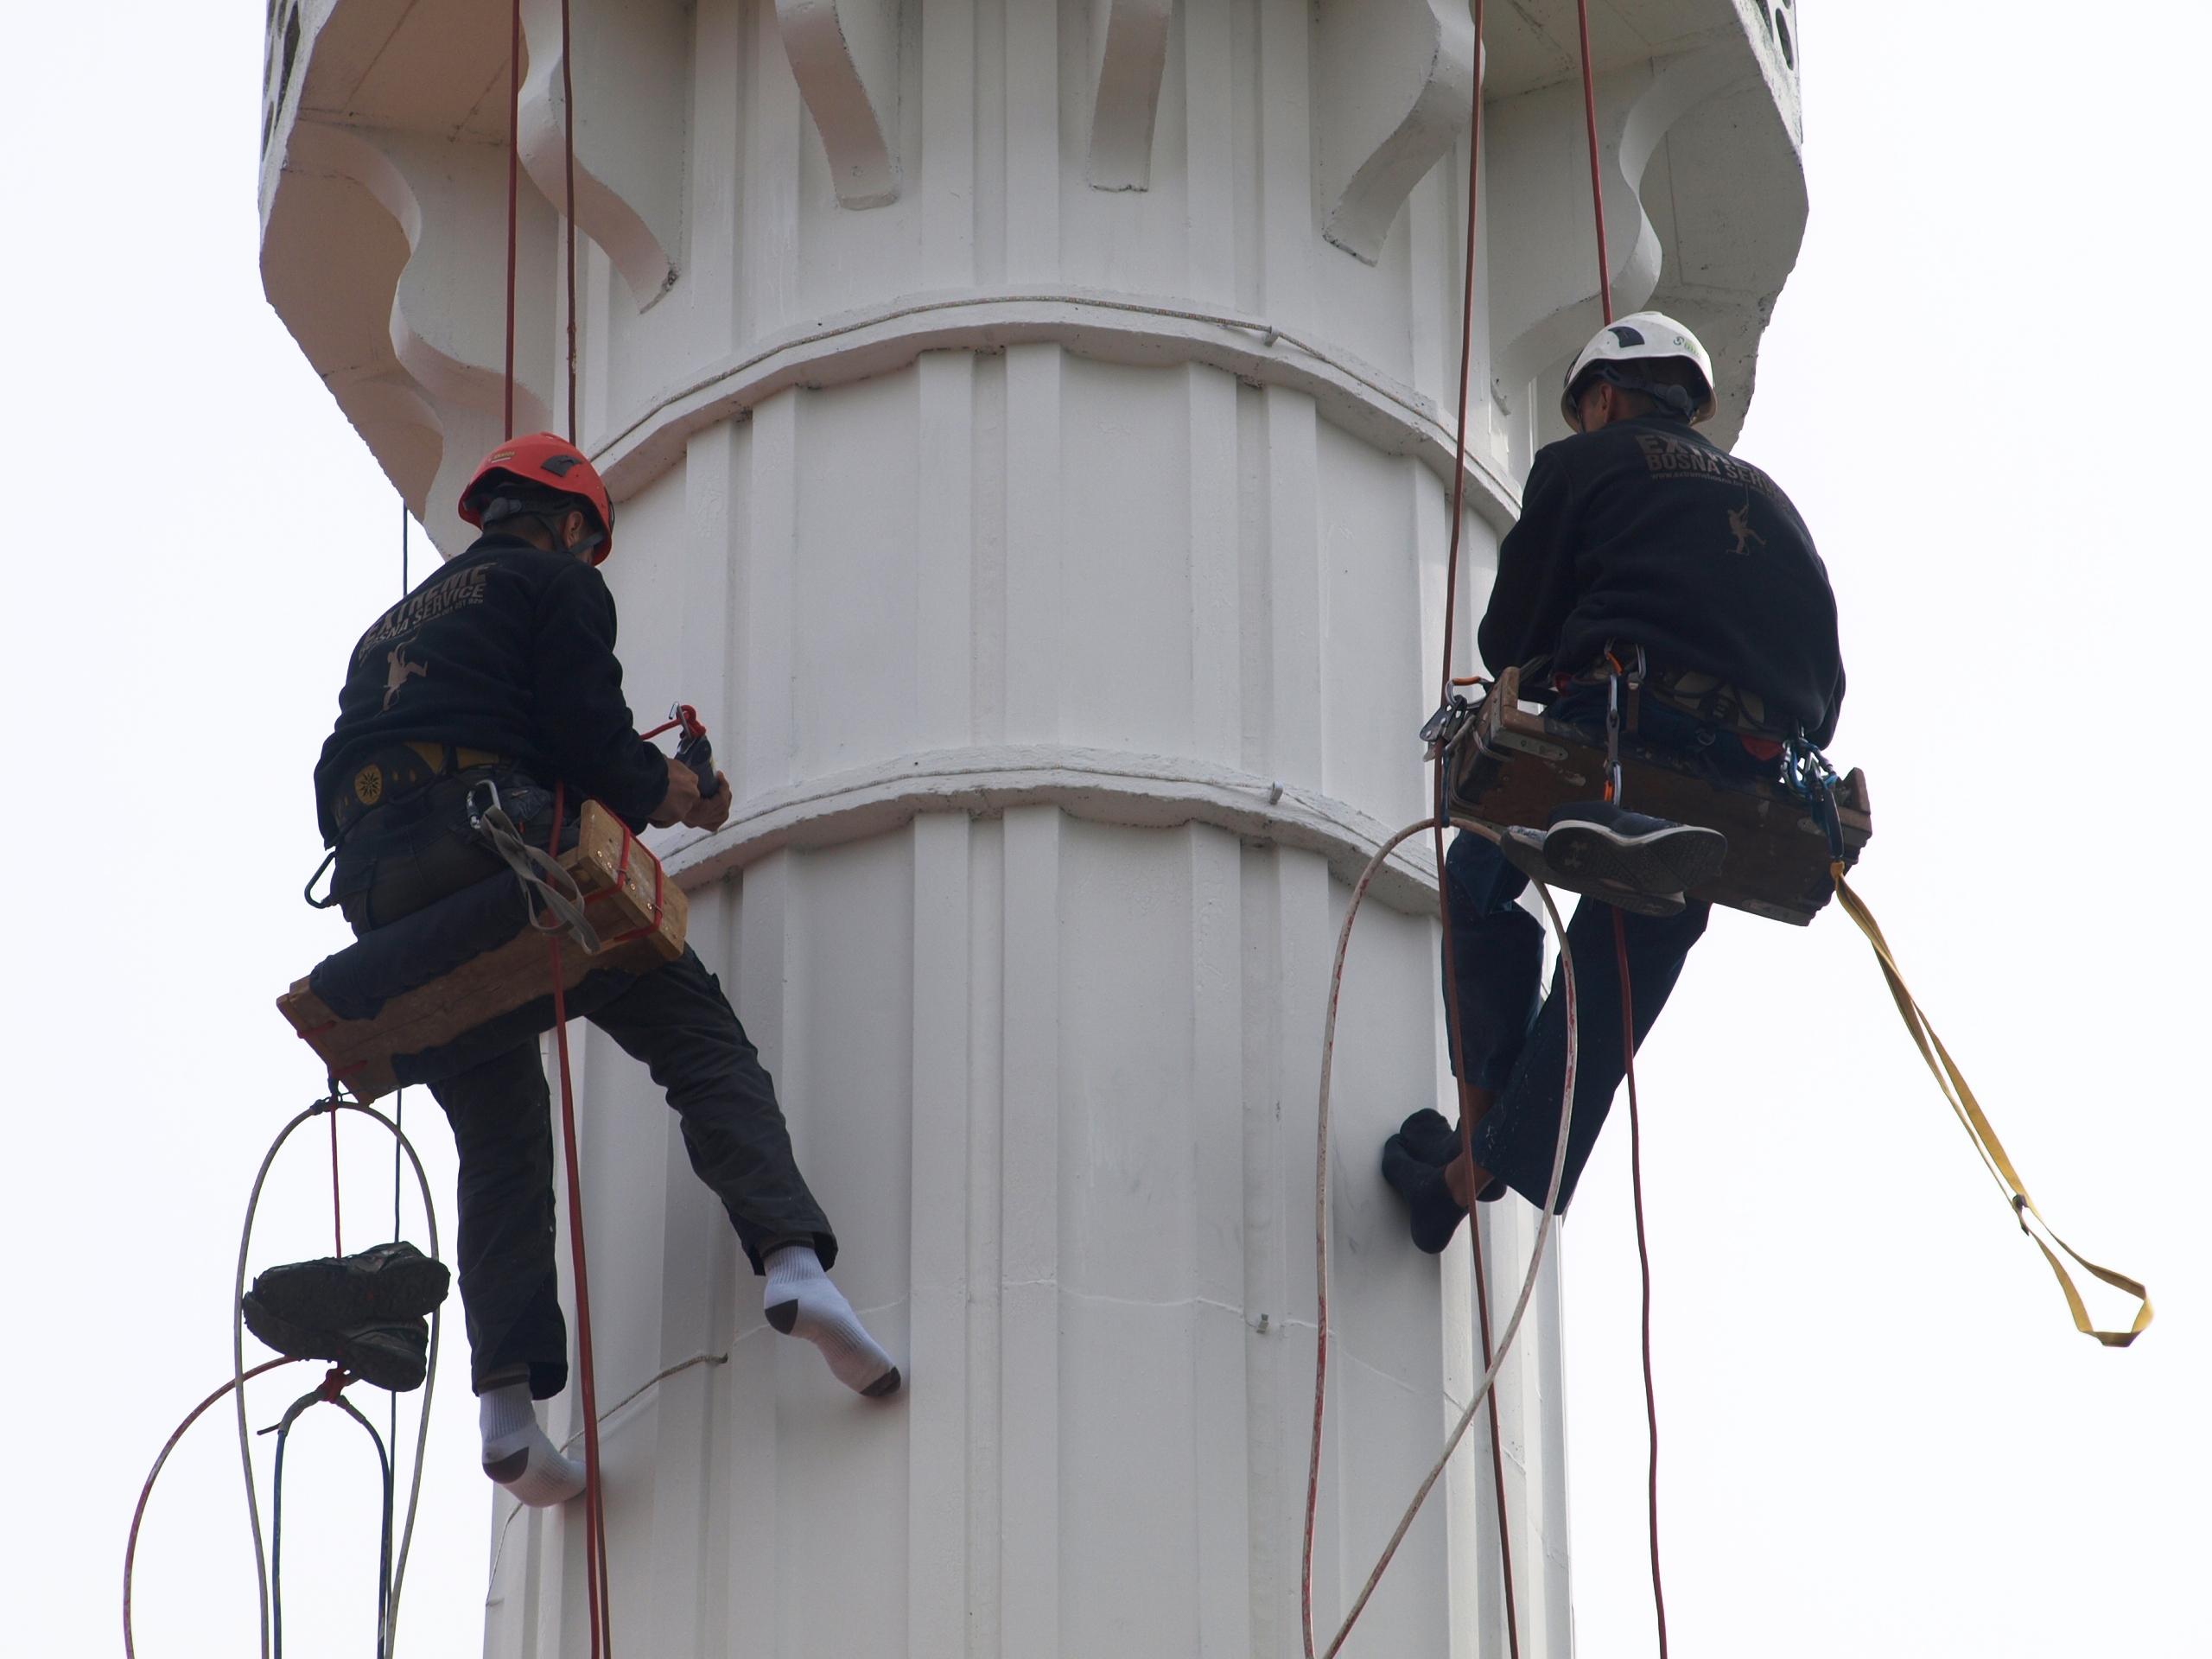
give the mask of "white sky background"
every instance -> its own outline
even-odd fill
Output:
[[[2202,1655],[2208,1456],[2203,1032],[2205,766],[2193,743],[2208,649],[2200,277],[2209,248],[2194,162],[2212,16],[2198,6],[1808,3],[1803,24],[1812,226],[1769,336],[1744,453],[1783,480],[1818,535],[1840,595],[1852,686],[1837,754],[1871,772],[1878,830],[1859,884],[2048,1215],[2089,1255],[2151,1281],[2161,1319],[2133,1351],[2108,1353],[2072,1333],[2056,1291],[1921,1069],[1856,933],[1833,912],[1805,933],[1721,912],[1643,1058],[1670,1625],[1677,1651],[1709,1656]],[[0,830],[10,891],[0,1205],[10,1455],[8,1651],[29,1655],[115,1652],[124,1529],[144,1470],[179,1414],[229,1374],[227,1296],[246,1187],[270,1135],[319,1083],[270,1001],[334,936],[295,895],[318,855],[307,781],[347,643],[398,588],[397,505],[261,296],[255,263],[260,7],[17,7],[9,18],[0,451],[11,468],[9,630],[0,685],[19,734]],[[1624,1109],[1599,1150],[1567,1234],[1574,1577],[1581,1652],[1651,1651]],[[251,1652],[253,1601],[229,1418],[219,1408],[171,1461],[147,1526],[137,1599],[147,1657]],[[317,1410],[296,1436],[289,1635],[300,1654],[365,1650],[375,1548],[358,1429]],[[456,1318],[405,1622],[416,1654],[474,1652],[487,1548]],[[257,1263],[328,1248],[321,1127],[279,1168]],[[389,1230],[389,1152],[348,1128],[348,1243]],[[426,1096],[408,1107],[449,1226],[450,1141]],[[253,1421],[267,1423],[315,1377],[301,1365],[260,1386]]]

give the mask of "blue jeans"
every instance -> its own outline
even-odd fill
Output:
[[[1471,1156],[1482,1168],[1540,1206],[1547,1193],[1559,1130],[1567,1052],[1566,1008],[1560,971],[1555,971],[1548,995],[1539,997],[1545,925],[1516,903],[1529,880],[1481,836],[1461,833],[1446,852],[1445,874],[1461,1052],[1468,1083],[1496,1094],[1496,1103],[1471,1133]],[[1655,918],[1629,913],[1587,897],[1578,904],[1567,929],[1579,995],[1580,1043],[1573,1117],[1557,1208],[1566,1211],[1626,1070],[1615,918],[1624,935],[1637,1047],[1656,1022],[1709,918],[1710,906],[1691,900],[1675,916]],[[1668,708],[1646,703],[1638,725],[1642,741],[1701,754],[1716,778],[1749,779],[1773,771],[1745,753],[1732,736]],[[1574,687],[1551,707],[1551,716],[1603,731],[1606,690],[1600,687]]]

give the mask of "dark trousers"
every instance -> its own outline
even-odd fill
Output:
[[[557,1395],[567,1381],[567,1337],[557,1295],[550,1095],[536,1043],[527,1043],[431,1087],[454,1134],[459,1157],[457,1252],[460,1283],[476,1386],[526,1367],[534,1398]],[[681,958],[650,971],[588,1017],[629,1054],[645,1063],[677,1113],[692,1168],[721,1201],[756,1274],[768,1251],[786,1243],[811,1243],[827,1267],[836,1260],[836,1239],[798,1168],[772,1082],[715,977],[688,946]],[[358,932],[365,932],[505,868],[454,814],[459,791],[441,785],[424,810],[388,829],[368,818],[340,854],[334,883]],[[520,779],[501,785],[523,831],[543,836],[543,794]],[[574,821],[564,826],[564,842],[574,842]]]
[[[1495,1104],[1471,1132],[1475,1163],[1535,1205],[1545,1200],[1559,1133],[1567,1046],[1561,966],[1540,999],[1545,925],[1516,902],[1529,883],[1486,839],[1462,832],[1446,851],[1445,873],[1461,1056],[1470,1084],[1497,1094]],[[1567,928],[1578,995],[1577,1077],[1558,1210],[1566,1211],[1626,1071],[1616,918],[1624,937],[1637,1048],[1656,1022],[1709,918],[1710,906],[1691,900],[1674,917],[1640,917],[1586,897],[1577,905]],[[1773,769],[1751,759],[1729,734],[1647,701],[1640,719],[1640,737],[1698,753],[1718,778],[1751,778]],[[1578,687],[1551,707],[1554,717],[1603,728],[1605,690]]]

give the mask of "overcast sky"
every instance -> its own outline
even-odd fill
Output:
[[[1803,932],[1721,912],[1643,1058],[1670,1630],[1678,1651],[1705,1656],[2212,1655],[2202,1608],[2207,1526],[2204,976],[2206,765],[2190,741],[2211,654],[2196,287],[2209,247],[2194,162],[2212,22],[2204,6],[1806,3],[1802,24],[1812,226],[1768,338],[1743,452],[1783,480],[1819,537],[1840,592],[1852,690],[1835,752],[1870,772],[1878,829],[1859,883],[2047,1214],[2088,1255],[2152,1281],[2160,1322],[2124,1354],[2085,1341],[1915,1057],[1858,935],[1835,913]],[[0,1208],[12,1519],[7,1648],[29,1656],[115,1651],[121,1543],[137,1487],[170,1426],[230,1365],[226,1300],[246,1187],[272,1128],[315,1090],[269,1001],[332,937],[295,896],[317,857],[306,780],[347,641],[400,584],[397,503],[259,294],[255,212],[261,8],[119,4],[16,8],[0,130],[8,250],[0,449],[12,470],[3,693],[20,734],[0,829],[9,889]],[[1584,1655],[1650,1652],[1634,1260],[1623,1124],[1593,1160],[1565,1236],[1575,1611]],[[137,1593],[147,1656],[250,1652],[254,1604],[227,1416],[190,1437],[156,1497]],[[302,1424],[291,1543],[295,1651],[359,1651],[375,1559],[359,1431],[324,1411]],[[473,1653],[486,1566],[485,1497],[460,1368],[448,1371],[405,1621],[416,1653]],[[280,1163],[257,1262],[328,1249],[319,1141]],[[349,1135],[346,1206],[362,1242],[390,1227],[388,1154]],[[407,1110],[446,1207],[450,1142],[423,1096]],[[300,1367],[255,1408],[264,1422],[311,1380]]]

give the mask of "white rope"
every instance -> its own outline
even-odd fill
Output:
[[[324,1111],[350,1110],[369,1116],[390,1129],[414,1171],[425,1211],[432,1259],[439,1257],[439,1242],[435,1212],[425,1173],[414,1147],[396,1122],[374,1109],[357,1102],[331,1099],[302,1109],[280,1131],[264,1158],[253,1182],[241,1236],[233,1291],[233,1397],[259,1595],[261,1659],[269,1659],[270,1646],[269,1586],[245,1403],[242,1307],[251,1234],[266,1179],[280,1149],[300,1126]],[[435,1393],[441,1331],[440,1313],[430,1313],[430,1333],[406,1519],[393,1571],[385,1632],[385,1659],[393,1659],[402,1590],[418,1507],[426,1459],[431,1402]]]
[[[1575,976],[1566,928],[1545,884],[1534,882],[1560,943],[1566,1007],[1566,1058],[1560,1126],[1542,1214],[1526,1275],[1494,1357],[1430,1471],[1419,1487],[1340,1626],[1321,1656],[1334,1659],[1375,1592],[1408,1531],[1492,1388],[1512,1347],[1535,1288],[1556,1217],[1572,1121],[1580,1037]],[[1370,883],[1390,852],[1407,839],[1433,829],[1434,819],[1426,817],[1397,832],[1377,850],[1353,889],[1337,944],[1325,1022],[1317,1130],[1316,1239],[1319,1316],[1314,1414],[1301,1584],[1301,1614],[1307,1656],[1314,1654],[1311,1608],[1311,1564],[1325,1398],[1325,1365],[1330,1325],[1328,1311],[1328,1160],[1333,1047],[1341,984],[1353,922]],[[1488,825],[1459,823],[1457,826],[1496,842],[1499,834]],[[1478,1224],[1471,1211],[1469,1226]]]

